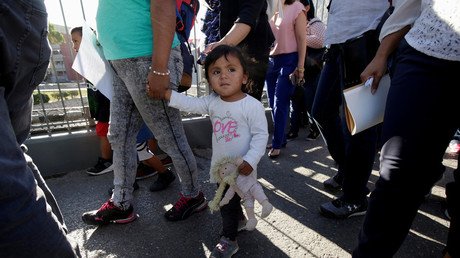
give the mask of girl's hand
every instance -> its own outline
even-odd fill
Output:
[[[239,165],[238,170],[239,168],[239,173],[243,175],[247,176],[252,173],[253,169],[251,165],[245,161],[243,161],[243,163]]]

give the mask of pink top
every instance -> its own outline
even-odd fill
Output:
[[[305,9],[302,3],[297,1],[290,5],[283,5],[283,18],[279,17],[279,13],[277,11],[275,14],[270,20],[270,25],[275,38],[274,46],[271,51],[269,55],[274,55],[290,53],[297,52],[297,44],[295,32],[295,22],[299,14],[307,15],[305,13]]]

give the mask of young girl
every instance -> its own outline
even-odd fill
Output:
[[[242,88],[248,84],[248,76],[246,63],[239,49],[225,45],[220,45],[211,51],[207,56],[205,62],[205,75],[214,92],[208,96],[199,98],[189,97],[170,90],[166,93],[166,99],[170,100],[169,106],[196,113],[205,113],[210,115],[213,130],[212,143],[212,151],[211,169],[222,157],[242,157],[244,161],[239,167],[240,175],[257,177],[257,164],[264,154],[268,136],[268,130],[264,107],[258,100],[243,92]],[[211,257],[230,257],[239,250],[236,239],[239,221],[244,218],[239,196],[236,193],[229,203],[220,208],[223,224],[223,236],[212,252]],[[210,182],[217,182],[212,174]]]

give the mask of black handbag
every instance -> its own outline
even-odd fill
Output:
[[[355,85],[361,82],[360,75],[362,72],[374,57],[379,46],[379,42],[375,34],[375,30],[371,30],[357,37],[340,44],[340,50],[342,54],[343,73],[344,85],[344,89]]]
[[[320,73],[323,66],[323,58],[325,51],[326,48],[314,49],[316,48],[307,48],[307,53],[304,66],[305,68],[305,76],[306,78],[314,75]]]

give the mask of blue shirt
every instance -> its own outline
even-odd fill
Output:
[[[146,56],[151,56],[153,45],[153,39],[150,15],[150,0],[100,0],[96,16],[98,39],[103,48],[104,53],[106,60],[113,60]],[[172,47],[179,45],[179,41],[176,35],[175,35]]]

